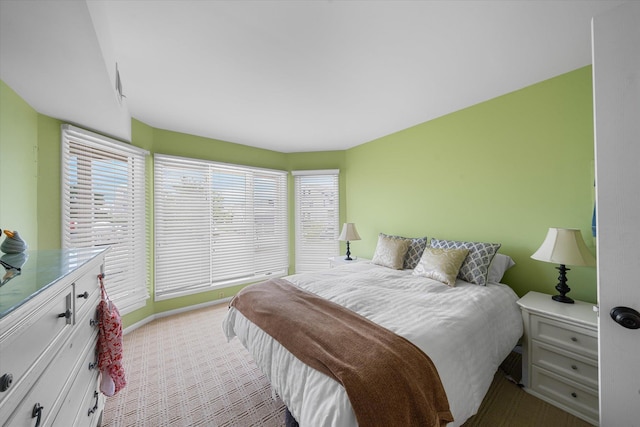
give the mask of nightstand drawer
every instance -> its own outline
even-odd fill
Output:
[[[532,358],[531,363],[539,366],[595,389],[598,389],[598,370],[597,361],[581,356],[572,353],[544,343],[538,342],[534,340],[532,343]]]
[[[560,376],[540,368],[533,366],[532,373],[532,383],[531,390],[549,399],[559,406],[563,406],[590,419],[596,425],[599,418],[598,411],[599,403],[597,391],[588,388],[568,380]]]
[[[577,326],[534,315],[531,318],[531,334],[533,339],[549,343],[574,352],[581,355],[597,360],[598,351],[597,332],[593,331]]]

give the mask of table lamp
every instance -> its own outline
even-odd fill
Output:
[[[346,256],[345,260],[350,261],[353,259],[350,256],[350,241],[361,240],[361,239],[357,231],[354,223],[344,223],[340,236],[338,238],[339,241],[346,241]]]
[[[558,269],[560,273],[558,278],[559,282],[555,288],[560,294],[552,297],[553,300],[564,303],[574,303],[574,300],[565,295],[571,290],[567,285],[566,272],[570,270],[565,265],[576,266],[596,266],[596,260],[587,247],[582,237],[580,230],[576,229],[554,228],[549,228],[547,235],[541,246],[531,257],[536,260],[559,264]]]

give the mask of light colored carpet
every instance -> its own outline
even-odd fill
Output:
[[[251,357],[236,338],[227,344],[221,325],[227,307],[223,304],[155,320],[124,336],[124,363],[128,384],[118,395],[107,399],[102,427],[147,426],[152,427],[181,426],[242,427],[255,426],[276,427],[284,425],[284,405],[280,399],[273,399],[268,380],[258,369]],[[463,427],[536,427],[540,426],[565,427],[589,427],[587,423],[528,394],[506,378],[502,370],[519,380],[520,372],[520,355],[512,353],[496,376],[477,414],[465,423]]]
[[[274,400],[267,379],[259,370],[248,353],[236,338],[227,344],[221,325],[228,306],[223,304],[155,320],[124,336],[124,365],[128,385],[115,396],[107,399],[103,420],[103,427],[148,426],[158,427],[173,426],[284,426],[284,406],[281,400]]]

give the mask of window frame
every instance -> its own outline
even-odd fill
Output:
[[[105,288],[122,316],[145,306],[149,297],[149,260],[147,254],[148,240],[146,200],[147,189],[146,166],[148,151],[114,139],[64,123],[61,127],[61,245],[63,249],[86,247],[111,246],[105,257]]]
[[[291,171],[294,178],[295,210],[295,263],[296,273],[313,272],[328,268],[329,264],[329,258],[339,254],[340,215],[340,190],[339,169],[327,169],[325,170],[305,170]],[[318,222],[323,230],[320,235],[304,238],[310,231],[303,231],[310,226],[311,230],[318,227]],[[334,193],[326,197],[320,194],[311,194],[318,191]],[[322,209],[329,209],[328,217],[322,218]],[[305,224],[304,217],[316,224]],[[305,193],[310,196],[305,200],[300,199]],[[301,187],[303,184],[306,188]],[[309,219],[313,216],[313,220]]]
[[[288,208],[288,187],[286,171],[240,165],[154,153],[154,184],[155,288],[153,300],[157,301],[245,284],[287,275],[289,263]],[[184,197],[179,203],[169,197]],[[202,229],[192,230],[191,223]],[[188,222],[182,225],[178,223],[179,219]],[[180,226],[185,230],[182,240]],[[260,185],[264,191],[257,191]]]

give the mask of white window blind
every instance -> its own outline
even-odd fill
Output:
[[[295,257],[296,273],[317,271],[328,268],[328,257],[338,255],[339,250],[338,238],[340,233],[339,226],[339,170],[321,170],[319,171],[293,171],[295,186]]]
[[[283,171],[271,170],[156,154],[154,158],[155,208],[155,299],[158,300],[286,275],[288,270],[287,174]]]
[[[149,296],[147,284],[148,272],[145,193],[146,188],[145,169],[146,151],[124,143],[68,125],[62,125],[62,248],[73,248],[111,246],[105,260],[105,284],[108,294],[123,315],[145,305]]]

